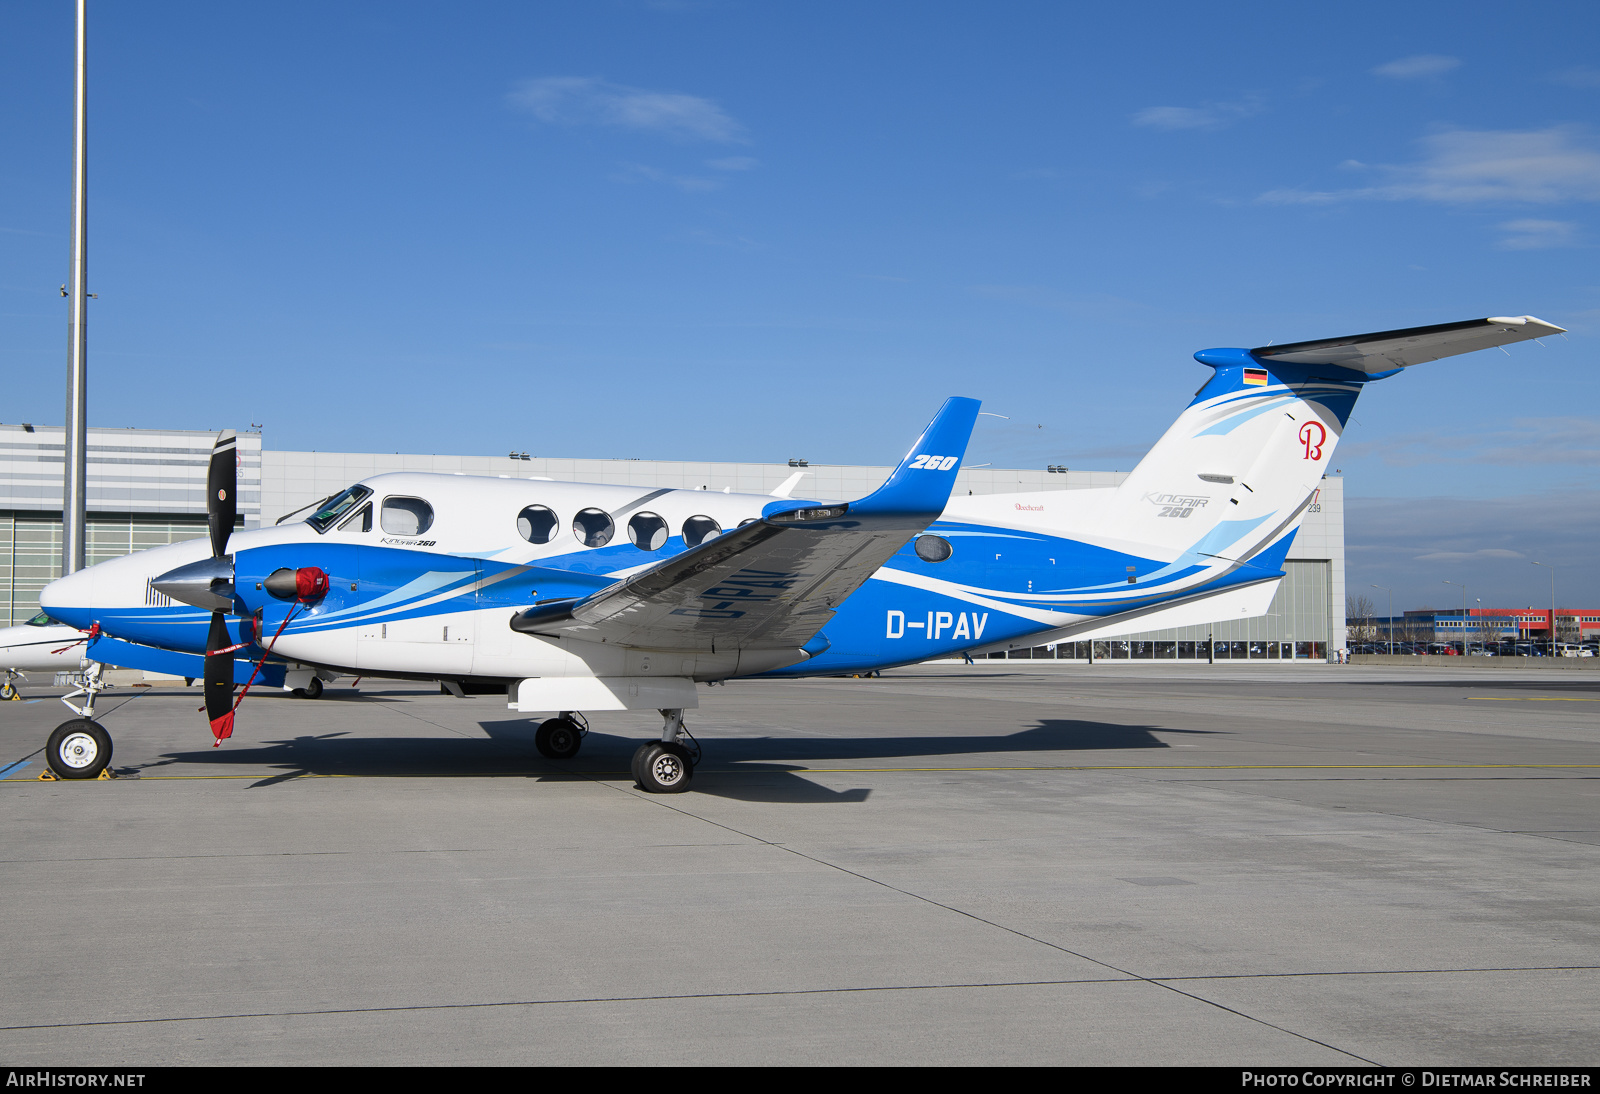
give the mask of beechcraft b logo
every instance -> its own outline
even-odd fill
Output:
[[[1304,460],[1320,461],[1322,457],[1322,448],[1326,440],[1326,429],[1320,422],[1308,421],[1300,428],[1298,437],[1305,447]]]
[[[910,465],[910,469],[921,469],[946,471],[954,468],[959,460],[958,456],[917,455]]]

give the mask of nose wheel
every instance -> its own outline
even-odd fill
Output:
[[[47,763],[59,779],[96,779],[111,761],[113,747],[110,736],[101,724],[87,718],[78,718],[62,723],[52,733],[47,743],[46,754]]]

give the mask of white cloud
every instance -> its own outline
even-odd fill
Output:
[[[1460,497],[1346,498],[1347,588],[1366,591],[1386,610],[1383,594],[1365,589],[1369,582],[1394,588],[1395,611],[1424,604],[1460,606],[1462,590],[1441,584],[1444,579],[1467,583],[1469,599],[1481,598],[1485,607],[1518,607],[1550,603],[1550,573],[1528,564],[1533,560],[1557,567],[1559,599],[1565,604],[1590,604],[1600,595],[1600,572],[1592,564],[1593,544],[1600,535],[1600,490],[1569,489],[1556,493],[1524,492],[1512,497]]]
[[[1436,551],[1416,556],[1413,561],[1461,561],[1471,559],[1516,559],[1526,557],[1521,553],[1510,549],[1487,548],[1474,551]]]
[[[1227,103],[1207,103],[1197,107],[1157,106],[1138,111],[1132,118],[1133,124],[1153,128],[1171,131],[1182,130],[1212,130],[1221,128],[1237,120],[1260,113],[1264,109],[1258,98],[1251,96],[1237,102]]]
[[[1600,155],[1587,131],[1574,126],[1555,126],[1538,131],[1485,131],[1451,130],[1421,138],[1424,158],[1416,164],[1371,167],[1349,160],[1343,168],[1375,171],[1386,177],[1380,184],[1361,188],[1327,191],[1279,190],[1261,194],[1257,201],[1276,204],[1329,204],[1353,200],[1418,200],[1457,204],[1512,202],[1543,204],[1600,200]]]
[[[1591,89],[1600,88],[1600,69],[1581,67],[1574,67],[1551,74],[1548,78],[1552,81],[1570,87],[1578,89]]]
[[[1376,67],[1371,70],[1373,74],[1396,79],[1413,79],[1437,76],[1454,69],[1462,63],[1458,58],[1434,54],[1423,54],[1401,58]]]
[[[1500,241],[1499,248],[1511,250],[1535,250],[1576,246],[1576,234],[1578,226],[1576,222],[1533,219],[1519,219],[1500,224],[1498,228],[1512,234]]]
[[[730,171],[744,171],[751,170],[759,165],[759,161],[752,157],[744,156],[735,156],[716,159],[706,161],[707,166],[717,170]]]
[[[548,77],[522,81],[508,96],[509,103],[544,123],[570,125],[605,125],[654,132],[683,139],[695,139],[719,142],[743,142],[743,128],[710,98],[635,88],[587,77]]]

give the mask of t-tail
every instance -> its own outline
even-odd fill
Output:
[[[1215,370],[1184,411],[1125,480],[1115,488],[961,499],[961,515],[1065,537],[1126,557],[1129,588],[1121,588],[1123,575],[1107,575],[1107,584],[1086,590],[1104,627],[1089,622],[1063,628],[1060,634],[1126,632],[1130,616],[1150,615],[1137,629],[1209,621],[1213,608],[1198,601],[1251,586],[1256,592],[1228,609],[1231,617],[1264,613],[1280,578],[1283,558],[1328,468],[1356,401],[1367,383],[1395,375],[1414,364],[1559,333],[1563,329],[1530,316],[1483,319],[1273,346],[1202,350],[1194,357]],[[1162,605],[1188,600],[1191,608],[1155,618]]]

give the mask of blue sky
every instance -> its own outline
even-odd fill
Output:
[[[1447,577],[1519,603],[1548,583],[1528,562],[1555,560],[1574,594],[1600,605],[1600,578],[1581,576],[1600,530],[1592,490],[1600,449],[1596,358],[1600,325],[1600,65],[1594,4],[1129,5],[737,2],[92,4],[92,423],[209,428],[263,423],[269,447],[742,460],[889,463],[946,394],[975,395],[1010,421],[984,417],[969,462],[1127,469],[1208,374],[1192,351],[1525,312],[1572,329],[1567,338],[1423,366],[1368,390],[1338,456],[1351,498],[1352,585],[1402,582],[1419,604]],[[0,52],[0,343],[6,380],[0,419],[55,422],[62,416],[70,193],[71,5],[6,2]]]

